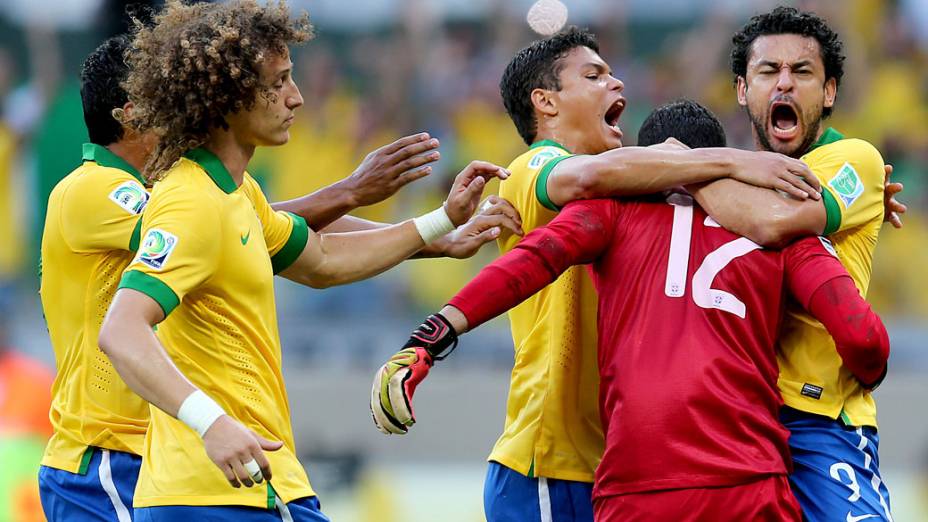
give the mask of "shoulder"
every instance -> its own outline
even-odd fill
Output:
[[[552,146],[541,146],[529,149],[514,160],[509,167],[510,172],[514,175],[518,172],[537,172],[549,161],[557,157],[570,155],[569,153],[560,147]]]

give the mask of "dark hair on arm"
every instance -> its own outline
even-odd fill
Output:
[[[638,139],[638,146],[648,146],[664,142],[668,138],[673,137],[691,148],[726,147],[726,137],[723,127],[714,114],[702,105],[694,101],[686,99],[682,99],[664,105],[651,112],[639,130]]]
[[[825,71],[826,79],[835,78],[836,85],[840,85],[844,73],[843,68],[845,57],[842,53],[843,45],[837,33],[830,28],[825,20],[812,13],[801,12],[794,8],[781,6],[768,13],[757,15],[751,18],[745,26],[732,37],[733,47],[731,54],[731,68],[736,82],[738,77],[746,77],[748,60],[754,41],[761,36],[785,34],[794,34],[815,39],[819,44]],[[822,115],[826,117],[831,114],[832,108],[826,107]]]
[[[114,110],[122,108],[128,101],[128,96],[121,84],[127,77],[129,68],[126,62],[125,55],[130,42],[127,36],[121,35],[106,40],[91,53],[82,64],[80,79],[81,84],[80,91],[84,119],[90,142],[103,146],[107,146],[121,139],[124,133],[123,124],[114,117]]]
[[[143,172],[152,181],[159,179],[184,153],[205,143],[213,128],[228,128],[225,115],[253,108],[259,96],[270,99],[274,96],[270,86],[259,84],[259,68],[268,55],[288,52],[288,45],[304,42],[313,36],[307,14],[292,20],[285,2],[244,0],[186,5],[178,0],[169,0],[163,10],[155,16],[151,26],[135,20],[135,33],[128,59],[131,70],[124,86],[135,106],[133,122],[141,131],[152,130],[158,138],[158,143]]]
[[[537,123],[531,98],[531,92],[537,88],[552,90],[560,90],[559,74],[561,70],[561,60],[573,49],[579,47],[587,47],[598,53],[600,48],[594,35],[575,26],[571,26],[543,40],[537,40],[527,47],[520,50],[507,66],[500,82],[500,90],[504,105],[518,132],[527,145],[534,142],[537,129]]]

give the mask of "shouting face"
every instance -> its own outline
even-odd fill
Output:
[[[836,82],[834,78],[826,78],[820,45],[814,38],[793,34],[759,36],[752,44],[748,59],[746,77],[737,77],[738,103],[746,108],[752,121],[755,140],[760,148],[795,157],[802,156],[820,135],[824,109],[833,107],[836,95]]]

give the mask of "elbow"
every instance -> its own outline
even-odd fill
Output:
[[[112,359],[118,355],[118,347],[117,336],[114,331],[113,322],[108,316],[104,321],[99,333],[97,342],[99,347],[108,357]]]
[[[779,249],[784,247],[793,239],[793,235],[789,232],[787,219],[775,218],[771,219],[767,219],[751,223],[746,227],[745,237],[766,248]]]
[[[567,201],[590,199],[601,197],[603,192],[600,188],[598,176],[594,173],[585,173],[573,177],[573,181],[570,188],[566,191],[571,198],[564,198]]]

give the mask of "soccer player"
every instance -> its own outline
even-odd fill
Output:
[[[136,520],[189,520],[203,518],[238,520],[325,520],[302,465],[297,461],[281,367],[273,287],[273,273],[317,287],[350,282],[384,271],[461,224],[473,213],[487,176],[506,177],[505,169],[475,161],[457,177],[445,205],[424,217],[376,230],[346,234],[316,234],[298,217],[273,210],[245,168],[256,147],[285,144],[293,114],[303,101],[292,79],[288,45],[310,38],[307,17],[292,21],[285,5],[235,1],[226,3],[186,5],[170,1],[151,26],[138,26],[129,55],[130,73],[125,84],[135,108],[133,120],[141,129],[157,131],[159,141],[145,168],[150,177],[157,180],[143,218],[140,250],[125,272],[99,335],[99,344],[129,387],[155,406],[142,451],[143,460],[134,499]],[[162,112],[163,107],[184,107],[183,111]]]
[[[82,101],[90,142],[84,145],[83,164],[60,182],[51,194],[42,246],[43,276],[40,294],[58,367],[50,416],[55,430],[46,447],[39,476],[41,496],[46,517],[51,521],[75,519],[123,521],[132,514],[132,502],[149,415],[149,406],[126,386],[96,344],[98,331],[123,271],[134,256],[140,241],[140,216],[150,196],[140,172],[154,144],[153,140],[120,123],[131,118],[133,107],[120,83],[126,79],[128,70],[124,57],[130,41],[124,36],[106,40],[86,59],[82,69]],[[381,225],[339,216],[359,204],[368,204],[390,196],[402,185],[426,173],[435,143],[422,134],[409,136],[371,153],[351,177],[304,197],[278,205],[305,216],[314,229],[338,219],[328,227],[346,229]],[[508,226],[496,215],[482,215],[432,245],[431,254],[465,256],[473,253],[496,225]],[[512,213],[501,201],[492,205],[500,215]]]
[[[752,18],[733,38],[732,65],[738,100],[750,117],[757,149],[780,152],[804,160],[825,187],[820,201],[792,201],[727,180],[693,191],[696,198],[724,227],[752,238],[760,230],[769,242],[783,242],[801,233],[826,234],[864,297],[869,285],[873,254],[884,213],[903,211],[884,191],[884,167],[880,153],[866,141],[847,137],[822,122],[832,113],[843,74],[842,42],[823,19],[785,6]],[[778,351],[780,371],[779,386],[786,405],[781,419],[791,432],[790,446],[795,468],[790,480],[807,519],[813,522],[864,518],[892,521],[889,494],[879,472],[876,406],[869,389],[858,381],[836,351],[830,333],[799,306],[792,306],[787,312]],[[705,198],[714,191],[727,193],[729,197],[710,202]]]
[[[720,227],[686,195],[673,194],[666,199],[655,197],[639,200],[602,199],[573,202],[545,227],[537,228],[511,251],[484,269],[437,314],[430,316],[380,373],[388,375],[379,405],[392,415],[380,419],[401,426],[412,419],[412,394],[436,358],[457,342],[456,334],[473,328],[513,306],[556,279],[570,266],[588,263],[599,297],[599,343],[600,405],[606,436],[605,453],[596,473],[594,496],[596,520],[802,520],[786,476],[789,468],[788,433],[777,419],[782,402],[777,387],[775,345],[788,294],[825,323],[838,342],[838,351],[865,387],[874,385],[883,373],[890,348],[887,333],[823,238],[812,237],[798,241],[781,251],[769,251]],[[658,109],[643,126],[645,135],[679,136],[686,142],[719,146],[725,143],[721,125],[708,111],[689,101]]]
[[[599,56],[596,38],[587,32],[573,28],[534,43],[519,52],[508,65],[499,86],[506,109],[529,149],[507,167],[512,175],[500,185],[500,196],[514,204],[527,232],[552,220],[561,204],[580,198],[649,194],[676,186],[728,176],[767,188],[779,188],[803,197],[818,197],[817,185],[807,185],[802,177],[813,178],[804,163],[781,155],[725,149],[679,150],[674,147],[622,147],[622,133],[617,124],[624,109],[623,83],[614,77],[608,64]],[[572,267],[556,281],[509,312],[515,352],[504,430],[490,456],[484,494],[486,516],[491,522],[545,520],[555,513],[560,520],[592,520],[591,493],[595,470],[603,451],[603,439],[596,390],[596,299],[592,282],[581,267]],[[504,232],[498,241],[502,252],[510,251],[521,238]],[[390,424],[381,424],[384,430],[391,431]],[[402,434],[404,426],[391,430]]]

